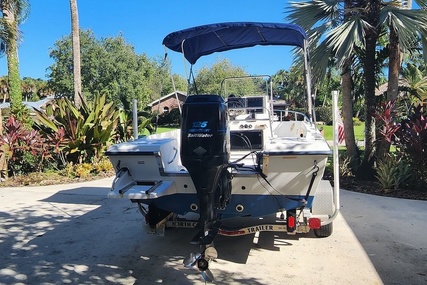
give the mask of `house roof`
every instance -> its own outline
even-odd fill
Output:
[[[54,96],[49,96],[41,100],[34,102],[24,102],[22,103],[30,109],[33,109],[40,110],[41,108],[42,107],[49,102],[54,99]],[[8,102],[4,102],[6,103],[1,103],[0,106],[1,109],[5,109],[10,108],[10,103]]]
[[[166,100],[171,97],[174,96],[175,96],[175,92],[173,92],[172,92],[148,104],[149,107],[153,107],[152,106],[157,104],[162,101]],[[181,95],[187,97],[187,94],[184,92],[177,90],[176,93],[179,95],[177,96]]]
[[[388,82],[385,83],[381,85],[377,88],[375,90],[375,95],[378,96],[382,95],[387,91],[388,87]],[[405,79],[401,78],[399,80],[399,86],[402,86],[409,87],[409,85],[407,81]]]

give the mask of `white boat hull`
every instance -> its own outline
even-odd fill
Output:
[[[243,164],[230,170],[232,175],[232,195],[227,207],[217,211],[222,218],[249,216],[257,217],[302,207],[311,208],[319,184],[321,180],[330,150],[325,142],[313,140],[312,144],[318,145],[316,150],[311,146],[308,140],[299,140],[276,138],[270,146],[258,154],[258,158],[262,158],[262,163],[258,166],[253,162],[257,160],[256,154],[250,155],[239,162]],[[171,132],[139,139],[134,141],[113,146],[107,153],[118,174],[109,193],[109,198],[123,198],[148,205],[152,204],[161,209],[181,215],[199,212],[197,192],[189,173],[181,163],[179,155],[179,129]],[[231,151],[231,159],[240,157],[248,152],[242,151]],[[293,149],[289,149],[288,144],[293,144]],[[262,173],[255,168],[262,167]]]

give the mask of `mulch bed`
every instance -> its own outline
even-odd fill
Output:
[[[424,191],[419,190],[399,189],[393,189],[386,191],[383,190],[378,182],[372,181],[364,181],[358,180],[353,177],[340,177],[340,188],[346,190],[369,194],[391,197],[416,200],[427,200],[427,189],[424,189]]]

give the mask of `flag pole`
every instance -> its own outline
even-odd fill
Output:
[[[334,195],[335,205],[336,209],[340,209],[339,196],[339,160],[338,145],[339,147],[338,138],[338,115],[339,117],[338,108],[338,91],[332,91],[333,107],[332,105],[333,115],[333,163],[334,185]]]

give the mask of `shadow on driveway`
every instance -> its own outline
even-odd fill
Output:
[[[1,206],[0,215],[1,226],[0,231],[0,284],[160,284],[205,284],[197,270],[184,268],[182,264],[184,257],[191,252],[198,251],[197,246],[190,245],[189,241],[196,231],[185,229],[169,229],[164,237],[148,234],[142,218],[136,207],[127,200],[114,200],[105,198],[109,187],[78,187],[52,193],[35,189],[27,190],[17,190],[13,193],[0,193],[3,201],[7,198],[11,202],[5,207]],[[222,242],[223,258],[228,258],[233,262],[245,263],[253,245],[253,236],[246,236]],[[238,272],[229,273],[217,271],[216,277],[218,281],[232,279],[239,284],[265,284],[255,278],[248,277]],[[236,240],[239,245],[239,250],[234,249]]]
[[[381,278],[385,284],[427,284],[427,201],[422,201],[392,198],[365,194],[348,191],[341,191],[341,212],[347,222],[364,248]]]
[[[198,251],[198,247],[188,243],[197,230],[179,229],[168,229],[164,237],[149,234],[137,207],[126,200],[106,199],[111,181],[104,182],[85,185],[68,185],[58,192],[57,187],[0,189],[0,253],[0,284],[179,284],[205,284],[197,270],[184,268],[181,261],[190,253]],[[219,284],[248,284],[252,285],[293,283],[314,284],[380,284],[380,280],[361,247],[341,215],[335,220],[336,230],[330,238],[316,239],[312,234],[292,236],[281,233],[266,232],[238,237],[217,237],[215,241],[220,258],[210,265]],[[371,199],[345,192],[342,196],[343,213],[347,222],[351,226],[386,284],[419,284],[426,280],[422,270],[426,263],[425,256],[426,246],[419,246],[425,241],[420,238],[426,236],[425,229],[421,233],[420,223],[427,220],[418,210],[409,205],[398,213]],[[383,260],[390,262],[406,262],[405,266],[399,265],[392,267]],[[404,238],[409,235],[419,237],[416,244]],[[402,278],[388,279],[393,270]],[[381,217],[378,211],[386,213],[387,219]],[[397,220],[406,222],[406,226],[398,225]],[[404,258],[396,257],[394,253],[405,254]],[[424,258],[413,259],[424,254]]]

